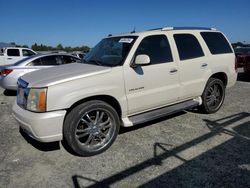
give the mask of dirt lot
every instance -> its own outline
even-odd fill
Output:
[[[215,114],[209,115],[200,114],[193,111],[180,113],[176,115],[138,126],[136,128],[123,129],[112,147],[104,153],[94,157],[84,158],[76,156],[68,152],[61,143],[40,144],[19,133],[18,125],[11,115],[11,106],[15,98],[15,93],[5,92],[1,89],[0,96],[0,187],[119,187],[240,187],[250,187],[250,79],[239,73],[238,83],[233,87],[227,90],[225,102],[220,111]]]

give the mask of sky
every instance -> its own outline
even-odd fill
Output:
[[[243,42],[250,43],[250,0],[209,0],[205,1],[195,0],[156,0],[152,1],[142,0],[125,0],[127,1],[111,0],[100,1],[94,0],[89,1],[81,0],[57,0],[27,0],[23,1],[17,0],[0,0],[0,17],[1,21],[0,28],[0,42],[14,42],[18,44],[30,46],[35,43],[55,46],[60,43],[64,46],[76,46],[87,45],[92,47],[104,37],[109,34],[116,33],[130,32],[136,28],[136,32],[154,28],[169,26],[191,26],[214,27],[226,34],[226,35],[231,42]]]

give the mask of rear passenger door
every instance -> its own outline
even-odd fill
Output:
[[[6,62],[5,60],[6,64],[12,64],[22,59],[21,55],[20,54],[20,50],[15,48],[9,48],[7,49],[7,53]]]
[[[187,99],[198,96],[200,96],[202,93],[207,80],[207,76],[210,72],[209,64],[207,58],[205,58],[205,54],[202,48],[200,43],[195,35],[191,34],[183,33],[179,33],[173,35],[179,57],[179,75],[181,86],[181,95],[180,97],[182,100]]]
[[[145,37],[140,43],[133,57],[144,54],[150,56],[150,64],[133,67],[125,67],[124,70],[127,101],[128,101],[129,114],[131,115],[140,112],[163,106],[178,101],[180,91],[179,76],[178,78],[177,66],[176,62],[173,61],[173,59],[168,39],[165,35],[154,35]]]

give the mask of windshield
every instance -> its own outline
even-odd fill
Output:
[[[84,63],[93,64],[104,66],[115,66],[122,65],[135,41],[138,38],[135,36],[124,36],[122,37],[116,37],[106,38],[104,39],[95,46],[84,58],[82,62]]]

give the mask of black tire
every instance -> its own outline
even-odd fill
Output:
[[[223,82],[219,79],[215,78],[210,78],[207,83],[202,95],[202,103],[201,108],[203,112],[209,114],[214,113],[218,111],[222,105],[224,101],[225,95],[225,86]]]
[[[65,119],[63,128],[63,132],[64,138],[68,146],[77,154],[81,156],[92,156],[103,152],[109,148],[112,144],[116,138],[118,134],[120,126],[120,121],[117,113],[112,106],[102,101],[96,100],[92,100],[79,105],[69,112]]]

